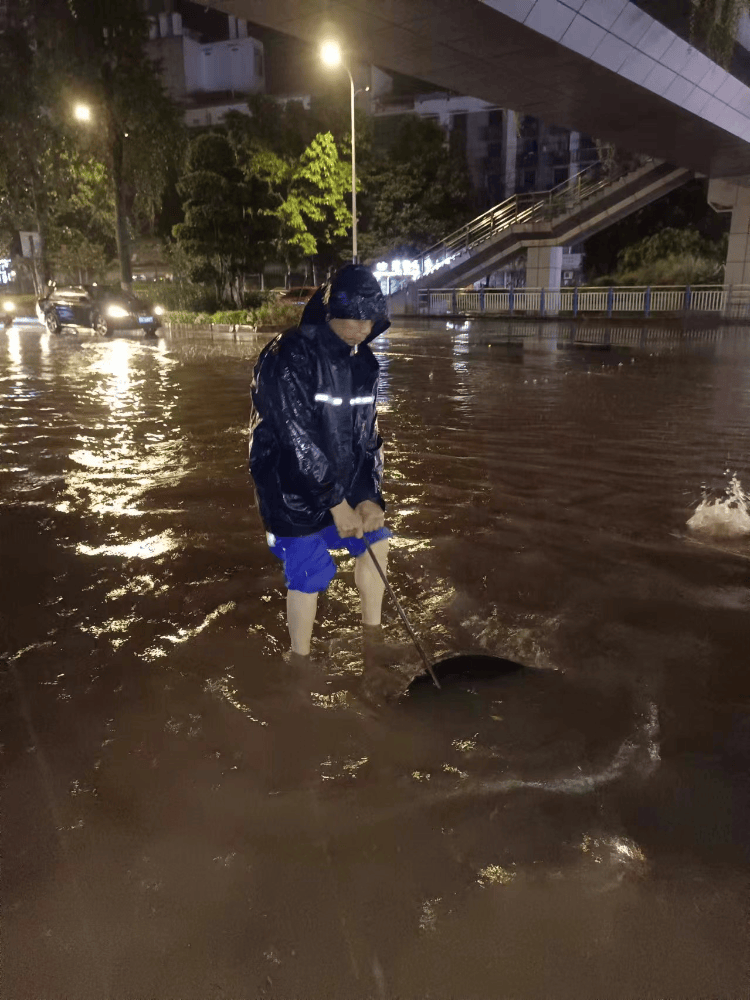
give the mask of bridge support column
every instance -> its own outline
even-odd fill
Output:
[[[750,285],[750,188],[724,179],[714,178],[709,181],[708,198],[709,204],[718,212],[731,212],[731,220],[724,280],[726,286]]]
[[[546,290],[559,291],[561,283],[562,255],[562,247],[538,247],[530,246],[527,250],[526,277],[526,288],[542,288]],[[546,308],[547,315],[553,315],[558,311],[553,308]]]

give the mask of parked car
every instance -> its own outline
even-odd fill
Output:
[[[58,334],[66,326],[91,329],[100,336],[109,336],[113,331],[143,329],[146,336],[154,336],[161,325],[162,307],[149,305],[130,293],[123,291],[110,292],[95,286],[71,286],[51,289],[47,296],[37,301],[37,315],[51,333]]]

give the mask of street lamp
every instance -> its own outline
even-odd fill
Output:
[[[321,44],[320,56],[323,63],[332,68],[343,66],[350,80],[351,135],[352,191],[352,262],[356,264],[358,260],[357,233],[356,182],[355,137],[355,99],[356,93],[353,78],[349,69],[343,61],[340,46],[336,41],[330,40]],[[369,87],[363,89],[368,92]]]
[[[74,107],[74,116],[79,121],[87,123],[91,121],[92,115],[91,108],[89,105],[82,103],[77,103]]]

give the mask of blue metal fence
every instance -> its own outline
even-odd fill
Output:
[[[649,317],[658,314],[708,313],[738,318],[750,317],[750,286],[701,285],[696,286],[587,287],[552,289],[534,288],[465,290],[459,289],[420,289],[418,295],[418,313],[424,315],[533,315],[537,316],[594,314],[605,316],[621,315]]]

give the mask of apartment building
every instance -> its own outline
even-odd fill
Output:
[[[150,37],[148,43],[149,54],[159,64],[165,87],[172,98],[184,108],[184,116],[187,126],[208,126],[220,123],[229,110],[248,114],[246,95],[265,92],[265,61],[263,43],[248,35],[247,22],[232,15],[226,15],[226,39],[204,41],[200,34],[186,25],[180,12],[163,12],[151,16]]]

